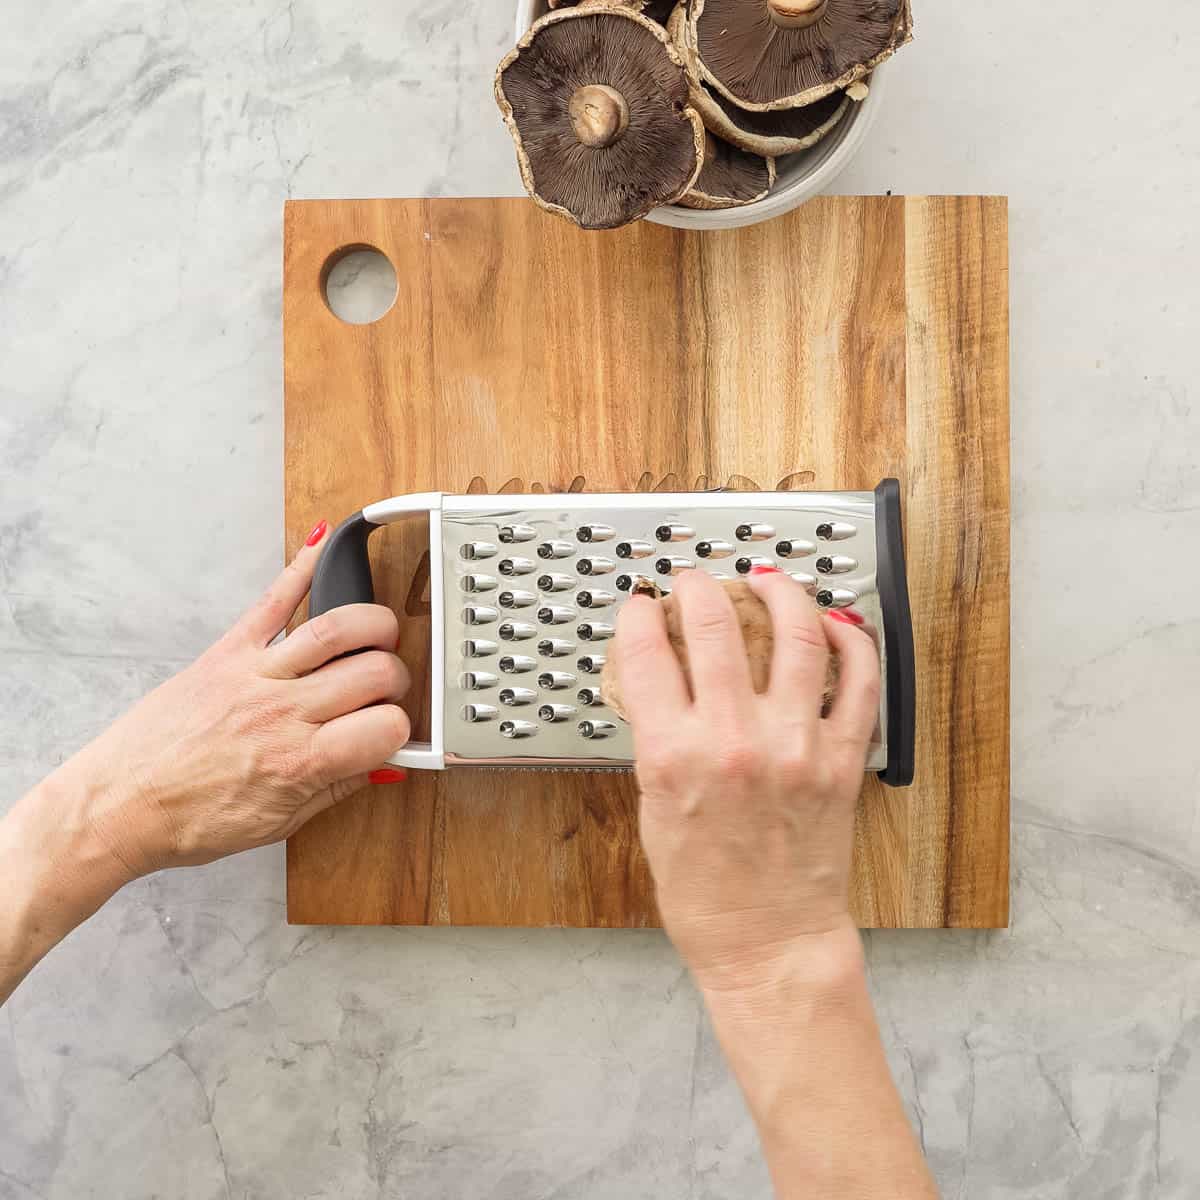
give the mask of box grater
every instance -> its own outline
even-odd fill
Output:
[[[344,604],[374,601],[367,543],[374,528],[421,515],[428,515],[432,620],[431,743],[408,745],[389,761],[403,767],[439,769],[462,766],[629,769],[633,758],[631,731],[599,698],[599,677],[620,607],[640,577],[654,580],[665,593],[678,573],[697,568],[732,579],[762,565],[779,567],[806,587],[821,607],[854,607],[877,632],[884,678],[878,723],[866,765],[895,787],[911,784],[914,764],[915,672],[898,481],[885,479],[874,492],[734,492],[614,494],[452,495],[437,493],[401,496],[370,505],[340,524],[321,555],[310,597],[310,617]]]

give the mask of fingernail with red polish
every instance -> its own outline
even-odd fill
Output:
[[[319,543],[325,535],[328,529],[328,521],[322,520],[315,525],[305,541],[305,546],[312,547]]]
[[[405,781],[407,777],[406,771],[390,768],[376,769],[369,773],[369,783],[374,784],[391,784]]]
[[[828,609],[825,614],[831,619],[856,626],[861,626],[865,623],[865,619],[858,613],[852,610]]]
[[[759,565],[752,568],[750,572],[751,575],[762,575],[774,573],[781,573],[778,567]]]

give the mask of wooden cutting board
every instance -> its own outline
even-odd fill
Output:
[[[289,555],[318,518],[337,521],[367,503],[403,492],[769,488],[869,489],[891,474],[903,484],[918,671],[917,779],[911,790],[889,791],[868,777],[860,804],[853,885],[854,913],[865,927],[995,927],[1007,924],[1009,880],[1009,486],[1007,206],[1004,198],[823,198],[769,224],[722,233],[687,233],[644,223],[613,233],[586,234],[518,199],[289,202],[285,222],[286,541]],[[630,776],[461,771],[411,774],[405,785],[375,788],[314,820],[288,843],[288,917],[294,923],[644,927],[658,924],[651,881],[638,843],[636,790]],[[379,598],[402,614],[402,651],[414,668],[413,710],[418,730],[427,725],[428,610],[423,526],[407,524],[376,533],[372,545]],[[375,246],[394,263],[400,284],[395,306],[373,326],[344,325],[323,301],[323,275],[342,253]]]

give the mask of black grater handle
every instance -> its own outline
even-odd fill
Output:
[[[309,620],[338,607],[358,603],[374,603],[374,588],[368,549],[369,538],[376,528],[420,513],[429,515],[430,583],[433,616],[430,666],[431,716],[431,742],[410,742],[386,761],[399,767],[441,770],[445,765],[444,734],[444,641],[440,512],[442,505],[442,493],[423,493],[393,497],[370,505],[343,521],[330,537],[319,559],[310,592]]]
[[[907,582],[900,484],[896,478],[883,479],[876,489],[877,586],[881,602],[887,665],[886,691],[888,764],[878,775],[889,786],[906,787],[912,784],[915,772],[916,672],[913,629]]]
[[[374,602],[374,590],[368,551],[368,539],[378,526],[367,519],[361,510],[342,522],[330,537],[318,562],[311,588],[309,604],[309,619],[344,605]]]

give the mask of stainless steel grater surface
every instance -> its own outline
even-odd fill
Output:
[[[887,480],[874,492],[688,493],[456,496],[437,493],[394,498],[367,507],[342,524],[326,546],[313,585],[310,616],[342,604],[374,598],[365,544],[374,527],[428,513],[433,631],[431,744],[408,746],[390,761],[406,767],[489,766],[628,769],[634,751],[629,727],[599,701],[599,676],[621,606],[638,577],[650,578],[667,592],[679,571],[702,569],[717,577],[737,578],[758,565],[778,566],[807,588],[821,607],[854,607],[878,633],[885,685],[867,766],[898,786],[911,782],[914,696],[912,641],[904,574],[898,485]]]

